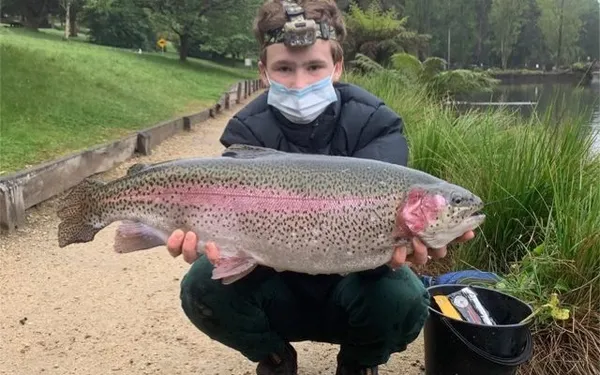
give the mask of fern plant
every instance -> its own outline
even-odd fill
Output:
[[[493,78],[484,72],[476,72],[468,70],[444,70],[446,66],[446,61],[437,57],[430,57],[422,62],[414,55],[407,53],[396,53],[391,57],[392,69],[402,72],[422,84],[427,86],[429,92],[434,96],[438,98],[451,98],[460,93],[465,93],[475,91],[490,91],[499,81]]]
[[[400,17],[395,9],[383,10],[378,2],[372,2],[363,10],[353,1],[349,5],[349,10],[345,17],[346,26],[348,30],[348,36],[344,48],[347,60],[351,60],[358,54],[364,55],[382,65],[386,65],[391,55],[399,51],[418,51],[425,47],[430,40],[430,36],[426,34],[419,34],[406,28],[408,17]]]

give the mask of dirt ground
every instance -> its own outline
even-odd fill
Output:
[[[92,243],[73,245],[63,249],[58,249],[56,229],[58,221],[54,213],[54,201],[48,201],[28,212],[27,225],[16,234],[0,235],[0,374],[20,375],[35,374],[158,374],[255,375],[255,365],[236,352],[204,335],[189,322],[180,307],[179,294],[180,280],[190,266],[180,258],[172,258],[164,247],[122,255],[113,252],[112,244],[116,223],[101,231]],[[216,118],[195,127],[191,133],[177,135],[161,144],[150,156],[135,158],[98,177],[108,180],[123,175],[127,167],[136,162],[153,162],[180,157],[218,155],[222,149],[218,139],[228,119],[240,105]],[[334,374],[337,347],[327,344],[303,342],[293,344],[299,352],[299,375]],[[423,342],[420,336],[404,353],[397,354],[380,370],[381,374],[421,375],[423,358]]]

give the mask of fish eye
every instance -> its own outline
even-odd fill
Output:
[[[452,200],[453,203],[458,205],[459,204],[462,202],[462,198],[459,196],[454,196],[453,195]]]

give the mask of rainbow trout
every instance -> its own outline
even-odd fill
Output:
[[[177,228],[194,231],[199,237],[198,251],[203,252],[206,241],[215,241],[220,251],[220,258],[213,271],[213,278],[229,284],[246,276],[259,264],[281,271],[286,270],[310,274],[343,274],[375,268],[389,262],[396,246],[409,244],[414,235],[433,249],[444,246],[467,231],[477,228],[486,217],[478,211],[483,207],[481,199],[466,189],[417,170],[380,161],[347,157],[288,153],[254,146],[232,145],[220,157],[183,159],[151,165],[137,164],[130,168],[126,176],[107,183],[93,180],[85,180],[73,188],[62,201],[57,212],[61,221],[58,227],[59,246],[92,241],[97,233],[112,222],[121,221],[114,242],[115,251],[123,253],[165,245],[169,235]]]

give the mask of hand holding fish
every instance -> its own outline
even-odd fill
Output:
[[[168,239],[167,246],[169,252],[174,258],[182,254],[184,259],[187,263],[191,264],[200,257],[196,249],[198,240],[196,234],[190,231],[185,233],[180,229],[176,229]],[[214,264],[219,259],[219,250],[214,242],[208,242],[205,246],[205,254],[210,261]]]
[[[404,264],[411,264],[422,265],[426,264],[429,258],[434,259],[440,259],[446,256],[447,252],[447,247],[443,247],[438,249],[429,249],[416,237],[412,239],[413,254],[407,255],[407,247],[400,247],[396,248],[389,265],[393,269],[398,268]],[[475,237],[474,231],[467,231],[467,232],[452,242],[457,243],[465,242]]]
[[[445,257],[447,252],[446,246],[439,249],[429,249],[417,238],[413,238],[412,244],[413,248],[413,253],[407,256],[407,247],[401,247],[396,248],[389,265],[393,270],[407,263],[419,265],[424,265],[428,260],[428,255],[433,259],[439,259]],[[181,255],[187,263],[192,264],[199,256],[196,250],[197,244],[197,237],[195,233],[191,232],[184,233],[181,229],[177,229],[170,236],[167,243],[167,247],[170,254],[174,257]],[[205,247],[205,253],[209,260],[214,264],[219,258],[219,250],[214,242],[208,242]],[[460,237],[455,240],[456,243],[468,241],[475,236],[474,231],[468,231]]]

